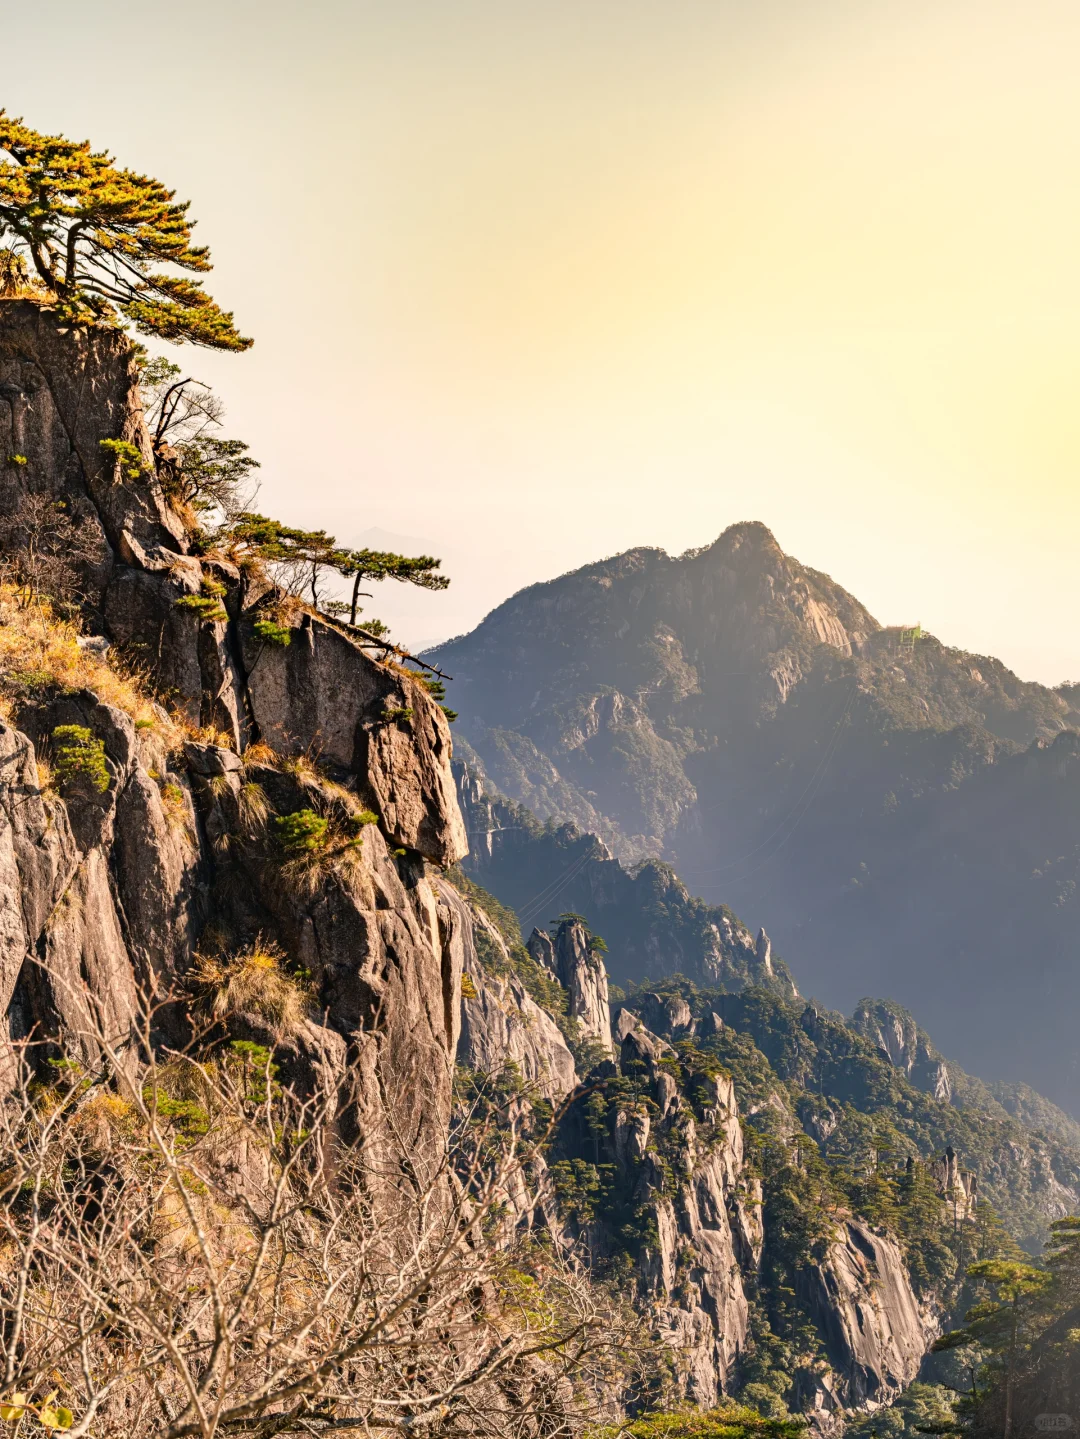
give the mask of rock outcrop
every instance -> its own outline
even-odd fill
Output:
[[[625,1205],[634,1215],[642,1237],[637,1256],[637,1283],[641,1301],[652,1313],[665,1343],[671,1348],[681,1390],[691,1402],[709,1406],[733,1386],[747,1338],[749,1317],[746,1277],[753,1274],[761,1252],[760,1187],[745,1171],[743,1141],[731,1079],[717,1075],[697,1098],[696,1111],[662,1062],[669,1051],[666,1043],[640,1026],[628,1027],[620,1047],[619,1072],[640,1082],[651,1105],[628,1106],[616,1100],[610,1108],[608,1139],[626,1196]]]
[[[0,514],[15,515],[33,494],[60,501],[99,542],[90,570],[91,612],[109,640],[145,666],[184,722],[224,731],[233,748],[189,742],[163,711],[145,725],[89,692],[73,694],[44,682],[21,697],[13,725],[0,727],[0,993],[12,1037],[51,1035],[68,1050],[89,1042],[88,1006],[122,1046],[150,1003],[185,987],[197,947],[235,948],[271,937],[313,986],[312,1015],[290,1036],[277,1035],[257,1014],[236,1017],[250,1035],[275,1039],[298,1081],[332,1072],[358,1134],[374,1127],[385,1096],[392,1093],[405,1129],[441,1152],[458,1038],[460,976],[469,942],[469,918],[428,871],[460,859],[468,847],[450,768],[451,743],[445,717],[416,677],[368,655],[345,630],[281,601],[269,582],[224,560],[203,560],[190,553],[185,529],[159,487],[140,409],[135,351],[114,329],[61,326],[47,308],[21,301],[0,303],[0,451],[21,459],[0,469]],[[38,783],[36,760],[58,725],[78,725],[103,744],[109,784],[103,792],[55,794]],[[356,842],[339,842],[309,866],[288,862],[266,819],[312,809]],[[211,583],[222,597],[223,620],[175,603]],[[184,1038],[184,1005],[166,1004],[154,1017],[172,1043]],[[288,627],[286,644],[260,642],[254,623],[273,609]]]
[[[919,1310],[898,1244],[858,1220],[850,1219],[840,1225],[821,1262],[800,1271],[799,1283],[804,1299],[825,1342],[831,1373],[803,1383],[814,1387],[813,1408],[826,1410],[885,1405],[916,1378],[924,1356],[940,1329],[935,1319]]]
[[[454,762],[460,804],[467,821],[471,847],[467,868],[470,876],[534,923],[536,891],[555,890],[568,910],[581,913],[609,944],[611,978],[621,985],[680,974],[706,984],[720,983],[731,988],[758,983],[789,999],[799,995],[785,962],[770,950],[768,973],[758,961],[755,937],[724,905],[708,906],[693,898],[671,868],[652,859],[632,871],[612,856],[597,834],[581,833],[573,824],[554,830],[494,791],[475,755]],[[544,959],[537,953],[538,961],[556,967],[553,955]]]
[[[528,1093],[559,1102],[575,1089],[578,1081],[573,1056],[552,1016],[531,998],[521,978],[515,973],[510,953],[498,930],[481,910],[467,904],[450,885],[439,885],[443,899],[461,912],[461,928],[466,937],[461,1032],[457,1061],[478,1074],[499,1076],[509,1063],[515,1066]],[[499,969],[481,964],[474,936],[477,931],[485,936],[490,950],[499,956]]]
[[[897,1004],[886,1001],[862,1000],[856,1009],[852,1021],[854,1027],[874,1043],[891,1064],[902,1070],[913,1085],[938,1099],[949,1101],[952,1096],[952,1084],[947,1063],[934,1047],[926,1034],[919,1027],[910,1013]]]
[[[342,629],[310,613],[297,612],[286,644],[265,643],[253,628],[281,599],[267,582],[223,560],[203,561],[191,554],[183,525],[162,494],[141,412],[135,351],[121,333],[105,328],[78,329],[58,325],[51,311],[27,300],[0,304],[0,452],[26,460],[0,469],[0,515],[16,514],[31,494],[62,501],[99,539],[99,555],[91,576],[95,609],[106,634],[149,671],[193,724],[211,726],[228,734],[238,751],[257,738],[284,755],[311,755],[351,779],[361,799],[377,811],[386,838],[443,866],[463,857],[468,847],[450,770],[451,742],[446,718],[416,676],[373,659]],[[224,619],[176,603],[201,594],[207,582],[219,589]],[[118,440],[128,448],[125,460],[101,444]]]
[[[528,951],[538,963],[551,970],[568,993],[570,1018],[575,1021],[582,1039],[595,1041],[604,1051],[611,1051],[611,1025],[606,966],[590,942],[590,936],[583,923],[574,918],[561,922],[554,939],[544,931],[534,930],[527,944]]]

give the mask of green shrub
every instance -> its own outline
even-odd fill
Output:
[[[200,619],[212,622],[227,622],[228,614],[221,602],[226,593],[225,586],[215,581],[205,578],[201,582],[199,595],[183,595],[174,602],[175,608],[195,613]]]
[[[137,446],[126,441],[115,439],[102,439],[99,443],[101,450],[118,464],[123,478],[134,481],[142,477],[144,470],[142,455]]]
[[[349,816],[346,822],[348,829],[355,835],[359,836],[365,827],[378,824],[378,815],[369,809],[365,809]]]
[[[55,758],[54,769],[61,788],[82,781],[96,792],[103,793],[109,788],[109,775],[105,759],[104,742],[94,736],[88,728],[76,725],[60,725],[52,731]]]
[[[255,622],[253,628],[256,635],[266,643],[284,647],[291,643],[291,631],[288,626],[279,624],[269,619],[262,619]]]
[[[795,1414],[782,1417],[763,1414],[727,1399],[720,1407],[708,1410],[686,1408],[667,1413],[651,1413],[618,1425],[607,1426],[589,1431],[589,1439],[801,1439],[807,1433],[805,1420]]]
[[[223,621],[228,619],[227,613],[221,605],[220,601],[211,596],[195,595],[186,595],[181,597],[174,602],[174,608],[194,612],[201,620],[214,621]]]
[[[458,712],[454,710],[445,703],[446,695],[445,686],[442,680],[436,676],[418,676],[421,683],[436,701],[449,722],[453,723],[458,717]]]
[[[386,707],[383,711],[381,718],[385,723],[391,723],[410,719],[413,715],[413,709],[410,707]]]
[[[8,457],[9,464],[20,467],[28,465],[28,459],[25,455],[19,454],[13,454]]]
[[[296,857],[318,853],[325,845],[328,831],[328,821],[309,809],[303,809],[277,818],[273,822],[275,837],[282,850],[291,857]]]

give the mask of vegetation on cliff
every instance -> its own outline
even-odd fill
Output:
[[[11,241],[3,284],[6,294],[39,293],[54,303],[60,316],[78,322],[126,319],[142,334],[224,350],[244,350],[252,343],[237,332],[231,313],[223,311],[198,282],[157,267],[202,274],[212,269],[208,248],[193,245],[188,206],[157,180],[117,167],[107,153],[92,150],[90,143],[41,134],[0,111],[0,150],[8,159],[0,168],[0,241]],[[27,280],[20,286],[18,261]]]

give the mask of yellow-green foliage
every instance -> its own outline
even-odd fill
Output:
[[[228,620],[228,615],[221,601],[226,592],[224,587],[218,583],[208,579],[203,579],[199,595],[187,594],[174,601],[174,608],[193,612],[201,621],[222,622]]]
[[[301,809],[290,814],[278,817],[273,824],[274,835],[283,852],[291,858],[317,853],[326,845],[329,822],[310,809]]]
[[[60,725],[52,731],[55,773],[62,790],[81,784],[102,794],[109,788],[109,775],[105,759],[104,742],[94,736],[87,727],[75,725]]]
[[[291,642],[291,629],[286,625],[279,624],[270,619],[262,619],[254,622],[253,629],[255,634],[266,643],[286,648]]]
[[[664,1413],[649,1414],[622,1424],[593,1429],[587,1439],[619,1439],[622,1435],[633,1439],[802,1439],[806,1432],[805,1423],[799,1419],[766,1419],[753,1410],[734,1403],[708,1410],[686,1408]]]
[[[127,441],[106,438],[99,441],[99,445],[104,454],[114,462],[123,478],[130,481],[136,481],[142,477],[145,467],[141,452],[137,446]]]
[[[30,264],[64,318],[81,322],[126,320],[156,338],[229,350],[245,350],[252,342],[237,333],[230,313],[222,311],[198,282],[174,271],[206,273],[212,266],[205,246],[194,246],[187,204],[175,200],[173,192],[157,180],[115,165],[106,151],[93,150],[89,142],[42,134],[0,111],[0,149],[7,163],[0,164],[0,207],[13,219],[9,229],[15,237],[14,259],[5,262],[5,291],[21,278],[15,273],[20,261],[24,277]]]

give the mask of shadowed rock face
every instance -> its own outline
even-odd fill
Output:
[[[33,1030],[57,1037],[69,1051],[86,1052],[87,1004],[94,1005],[121,1046],[139,1025],[140,1001],[186,969],[201,923],[204,862],[195,831],[195,816],[186,775],[173,771],[159,739],[136,730],[127,716],[84,691],[26,711],[27,734],[5,725],[0,732],[0,890],[3,919],[3,957],[0,961],[0,1001],[8,1015],[4,1068],[10,1073],[10,1039],[23,1039]],[[83,725],[104,742],[110,784],[105,794],[67,804],[39,788],[34,745],[61,723]],[[162,801],[162,786],[173,785],[178,798],[171,818]]]

